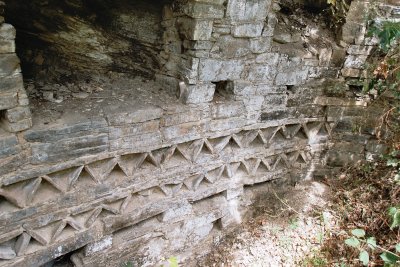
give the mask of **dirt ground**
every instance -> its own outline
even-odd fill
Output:
[[[258,210],[258,215],[241,225],[238,230],[223,239],[218,246],[212,249],[213,252],[199,261],[195,266],[260,266],[264,267],[287,266],[315,266],[316,257],[325,237],[329,233],[329,229],[335,224],[334,219],[329,210],[330,188],[322,183],[314,181],[306,181],[296,185],[295,189],[285,193],[279,193],[273,192],[273,196],[276,200],[274,205],[266,205]]]

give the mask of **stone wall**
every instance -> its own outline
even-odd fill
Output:
[[[268,0],[239,0],[219,1],[193,0],[165,4],[163,18],[163,49],[159,56],[161,67],[156,79],[163,82],[163,89],[151,99],[124,98],[125,102],[136,104],[97,108],[94,115],[65,116],[50,122],[34,114],[34,125],[30,130],[21,129],[16,133],[0,132],[0,266],[40,266],[68,253],[76,266],[114,266],[128,261],[145,266],[157,265],[170,256],[190,257],[194,248],[235,226],[251,208],[256,192],[267,192],[270,185],[287,186],[301,180],[324,176],[336,168],[365,157],[365,145],[376,142],[372,135],[358,137],[351,132],[352,122],[365,107],[367,101],[351,96],[352,91],[347,88],[344,96],[331,96],[326,93],[347,81],[338,79],[339,72],[346,73],[347,59],[357,54],[361,59],[365,53],[356,53],[355,43],[337,45],[329,36],[322,38],[314,33],[328,31],[314,21],[302,21],[279,12],[281,6]],[[177,98],[171,98],[166,91],[176,93]]]
[[[3,11],[4,13],[4,3],[0,1],[0,77],[1,81],[0,92],[0,127],[9,132],[18,132],[30,128],[32,124],[28,98],[25,91],[23,83],[19,60],[15,52],[16,47],[15,42],[16,32],[13,26],[4,22]],[[0,135],[2,130],[0,128]]]
[[[379,40],[373,37],[367,37],[367,20],[359,14],[361,13],[366,14],[370,13],[371,18],[377,23],[388,20],[400,23],[399,6],[395,1],[385,1],[372,3],[365,1],[353,1],[350,8],[346,21],[343,27],[342,40],[342,45],[347,47],[346,56],[341,73],[344,79],[344,86],[350,89],[353,96],[359,103],[355,105],[349,105],[343,101],[341,106],[337,101],[332,101],[328,109],[328,118],[336,120],[337,125],[336,130],[331,138],[332,145],[327,156],[326,161],[328,169],[327,173],[336,172],[342,167],[360,161],[367,160],[369,161],[378,159],[382,154],[386,153],[388,148],[382,141],[377,138],[377,128],[385,107],[377,100],[373,105],[369,105],[371,100],[377,96],[377,92],[371,92],[367,97],[361,93],[363,82],[363,78],[366,77],[366,67],[371,56],[376,50]],[[369,8],[372,4],[374,8],[373,13]],[[324,169],[321,165],[320,172],[324,173]]]

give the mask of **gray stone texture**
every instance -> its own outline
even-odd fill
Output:
[[[159,95],[159,102],[142,99],[134,103],[113,105],[89,118],[77,116],[73,119],[61,116],[53,121],[42,123],[38,115],[32,119],[15,49],[15,29],[6,23],[0,26],[0,266],[40,266],[72,252],[71,259],[76,266],[110,266],[132,261],[134,265],[161,265],[161,256],[188,254],[209,240],[219,237],[239,223],[253,202],[248,199],[257,193],[252,184],[266,191],[272,182],[285,186],[293,180],[290,173],[296,174],[296,180],[315,176],[320,178],[358,160],[373,159],[387,148],[378,142],[371,126],[357,134],[353,133],[354,123],[366,111],[364,102],[356,99],[326,96],[324,90],[337,84],[336,74],[341,73],[345,78],[358,77],[375,44],[370,40],[364,40],[363,23],[355,14],[364,6],[363,1],[353,1],[343,32],[343,41],[349,44],[339,48],[335,42],[308,54],[304,47],[292,45],[303,35],[291,29],[290,33],[280,28],[275,32],[278,8],[268,0],[192,0],[164,8],[162,19],[163,34],[142,33],[143,42],[159,40],[162,44],[157,78],[168,93]],[[125,21],[123,31],[131,36],[141,33],[133,32],[132,21]],[[173,102],[170,95],[177,95]],[[272,38],[279,41],[271,44]]]

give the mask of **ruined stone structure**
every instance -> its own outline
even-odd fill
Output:
[[[349,89],[346,83],[362,74],[363,65],[376,42],[370,38],[365,38],[365,23],[354,13],[366,8],[365,1],[354,1],[341,40],[318,41],[319,21],[299,28],[289,26],[294,17],[281,12],[279,4],[266,0],[191,0],[163,3],[159,52],[152,44],[156,66],[151,75],[156,80],[133,84],[128,91],[114,90],[124,98],[110,106],[94,97],[78,101],[93,102],[89,114],[83,109],[75,112],[83,102],[66,102],[59,104],[65,113],[53,120],[46,120],[37,105],[30,110],[15,49],[15,29],[1,17],[0,36],[0,108],[1,112],[0,153],[0,266],[40,266],[67,254],[76,266],[116,266],[129,261],[139,265],[155,265],[173,254],[188,258],[198,245],[217,236],[240,221],[244,213],[250,209],[257,192],[268,192],[269,184],[290,185],[300,180],[323,177],[339,167],[359,159],[375,157],[384,149],[373,137],[373,131],[357,134],[352,133],[353,121],[364,113],[367,102]],[[388,17],[398,18],[399,8],[381,3]],[[345,87],[344,94],[332,95],[339,86]],[[147,85],[155,83],[163,88],[156,92]]]

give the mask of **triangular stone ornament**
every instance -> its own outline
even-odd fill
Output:
[[[266,165],[261,159],[260,161],[255,172],[256,175],[263,175],[269,172],[269,167],[267,166]]]
[[[278,170],[283,170],[287,169],[287,165],[285,163],[284,159],[280,156],[278,156],[276,160],[276,161],[273,166],[273,170],[277,171]]]
[[[224,169],[222,175],[223,177],[228,178],[232,178],[234,176],[234,172],[232,167],[231,164],[227,163],[226,165],[225,163]]]
[[[292,124],[290,125],[286,125],[285,128],[286,137],[289,139],[294,138],[302,127],[302,125],[300,124]]]
[[[254,174],[261,160],[256,158],[251,158],[246,160],[248,169],[249,170],[249,174]]]
[[[275,132],[272,137],[269,141],[270,144],[274,144],[275,143],[280,144],[278,143],[284,142],[288,139],[287,138],[284,132],[284,128],[280,127],[275,131]]]
[[[110,159],[106,159],[91,163],[85,166],[86,171],[99,183],[102,183],[109,175],[117,163],[117,159],[115,158],[108,158]]]
[[[159,167],[159,161],[155,158],[151,152],[148,152],[145,158],[142,163],[139,167],[142,169],[152,169],[156,167]]]
[[[237,147],[241,148],[243,147],[240,136],[237,134],[233,134],[231,138],[231,141],[235,143],[237,146]]]
[[[161,190],[163,191],[166,196],[171,197],[176,195],[180,190],[182,186],[181,182],[180,184],[167,184],[160,186]]]
[[[1,196],[14,205],[20,208],[24,208],[31,205],[33,198],[41,184],[42,178],[39,177],[25,181],[16,183],[5,187],[0,188],[0,196]]]
[[[224,136],[226,137],[222,137],[211,139],[209,139],[210,144],[212,145],[213,149],[214,152],[217,153],[221,152],[228,144],[231,138],[231,136]]]
[[[264,139],[266,144],[270,144],[271,141],[274,136],[279,129],[279,127],[268,127],[270,128],[263,129],[261,130],[263,139],[263,141]]]
[[[169,150],[165,156],[163,161],[163,165],[168,168],[172,167],[181,166],[189,163],[190,161],[190,159],[180,151],[180,149],[175,146],[170,149]]]
[[[222,166],[215,169],[208,171],[205,175],[205,179],[211,183],[213,183],[217,181],[221,176],[224,170],[224,166]]]
[[[199,187],[201,183],[204,178],[204,174],[197,174],[199,175],[194,175],[186,179],[185,178],[184,184],[189,190],[196,191]]]
[[[147,153],[134,153],[132,154],[128,154],[120,156],[118,160],[118,163],[121,168],[127,176],[131,176],[133,175],[135,170],[139,168],[139,167],[143,162],[147,156]]]
[[[68,192],[77,180],[83,168],[83,166],[78,166],[80,167],[75,167],[60,171],[49,174],[42,177],[46,180],[59,190],[63,192]]]
[[[234,177],[237,178],[243,177],[248,175],[249,173],[248,167],[242,162],[237,162],[239,163],[235,163],[231,164],[234,165],[231,167],[235,169],[234,173]]]
[[[250,146],[250,145],[256,138],[258,134],[258,131],[254,130],[250,130],[252,131],[246,131],[243,135],[241,141],[242,144],[246,147]]]
[[[187,154],[191,157],[191,159],[193,162],[196,161],[196,160],[200,153],[203,148],[204,144],[204,140],[200,139],[201,140],[197,140],[193,142],[192,142],[186,150]]]

